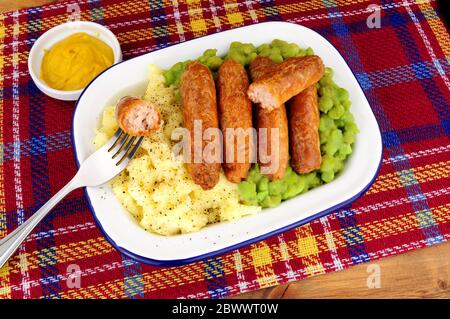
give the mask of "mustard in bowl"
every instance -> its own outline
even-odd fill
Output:
[[[36,40],[29,54],[28,61],[29,72],[36,86],[44,93],[54,98],[62,100],[77,100],[85,87],[99,74],[114,64],[121,61],[121,50],[117,39],[112,32],[100,24],[84,21],[77,21],[62,24],[49,30]]]

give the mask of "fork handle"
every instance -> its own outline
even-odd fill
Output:
[[[77,181],[77,176],[76,176],[67,184],[49,200],[27,220],[23,223],[7,236],[0,240],[0,269],[5,263],[11,257],[25,239],[31,232],[50,211],[54,206],[58,203],[68,194],[75,189],[80,187]]]

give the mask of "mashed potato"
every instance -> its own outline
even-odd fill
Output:
[[[145,138],[139,151],[122,173],[112,180],[111,185],[114,193],[124,208],[130,212],[146,230],[164,235],[193,232],[211,223],[238,219],[246,215],[258,212],[261,208],[257,206],[247,206],[239,203],[239,197],[236,184],[229,182],[222,173],[219,182],[213,189],[205,191],[191,180],[181,156],[175,157],[172,152],[172,147],[175,142],[171,141],[170,137],[173,130],[182,125],[182,115],[181,106],[176,101],[174,88],[165,86],[165,80],[162,74],[162,70],[155,66],[149,66],[149,77],[150,81],[144,98],[158,105],[161,112],[163,123],[160,130]],[[99,130],[97,128],[94,143],[98,148],[105,143],[114,133],[118,127],[115,117],[115,107],[108,107],[104,110]]]

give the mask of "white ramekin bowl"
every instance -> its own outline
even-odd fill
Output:
[[[107,28],[97,23],[85,21],[75,21],[73,22],[67,22],[50,29],[38,38],[33,45],[29,53],[28,62],[28,70],[36,86],[45,94],[53,98],[61,100],[72,101],[77,100],[84,88],[83,89],[68,91],[54,89],[48,86],[40,77],[42,59],[46,50],[51,48],[56,43],[74,33],[83,32],[99,38],[112,48],[114,56],[114,65],[122,60],[122,54],[119,42],[114,34]]]

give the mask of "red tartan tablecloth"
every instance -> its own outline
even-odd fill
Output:
[[[208,0],[170,1],[91,1],[78,1],[82,20],[91,20],[107,26],[119,38],[125,59],[182,41],[236,27],[271,20],[284,20],[304,25],[317,31],[334,44],[349,63],[365,92],[381,127],[385,150],[380,175],[368,193],[346,210],[336,212],[299,228],[215,258],[176,268],[160,268],[143,265],[121,255],[108,244],[96,227],[81,191],[74,192],[61,203],[23,244],[16,255],[0,271],[0,298],[105,298],[178,297],[217,298],[346,268],[352,265],[447,241],[450,236],[450,111],[450,38],[433,1],[314,0],[302,2],[261,0],[235,1]],[[0,238],[10,232],[61,188],[76,171],[70,134],[74,103],[54,100],[44,95],[36,88],[27,72],[27,57],[34,40],[48,29],[66,21],[73,7],[68,8],[66,2],[8,13],[0,15],[0,139],[2,164],[0,168]],[[368,29],[366,21],[372,11],[367,6],[375,2],[381,15],[381,28]],[[68,274],[75,269],[80,269],[80,288],[68,279]]]

